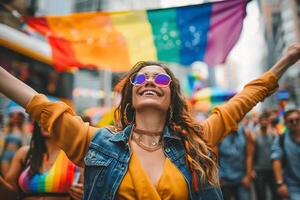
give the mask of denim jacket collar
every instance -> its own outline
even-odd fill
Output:
[[[164,131],[163,139],[166,140],[170,139],[181,140],[181,139],[177,134],[176,132],[171,132],[169,126],[165,126]]]
[[[130,135],[131,134],[131,130],[133,126],[134,125],[130,124],[121,131],[116,133],[116,134],[108,140],[116,142],[121,142],[121,141],[125,143],[127,143]]]
[[[110,138],[110,141],[120,142],[121,141],[125,143],[127,142],[130,136],[131,132],[131,130],[133,126],[134,125],[130,124],[121,131],[116,133],[113,137]],[[171,132],[169,127],[167,126],[164,127],[164,132],[163,139],[166,140],[174,139],[177,140],[181,140],[181,138],[176,134],[178,133]]]

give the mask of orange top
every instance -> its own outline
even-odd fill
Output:
[[[188,188],[184,177],[173,163],[167,158],[165,160],[163,172],[156,186],[154,186],[146,173],[140,163],[133,150],[129,164],[129,168],[123,179],[117,192],[116,199],[124,199],[133,200],[137,199],[150,200],[160,200],[162,199],[167,200],[171,200],[188,199]]]
[[[83,160],[92,138],[97,129],[82,121],[82,119],[73,112],[69,106],[62,102],[49,102],[44,95],[39,94],[33,97],[33,98],[26,107],[26,112],[30,114],[30,116],[39,122],[41,126],[47,130],[51,135],[51,139],[55,140],[57,145],[66,152],[70,160],[80,166],[85,165]],[[209,145],[213,147],[229,133],[232,131],[236,131],[238,127],[238,123],[244,116],[248,112],[259,102],[264,100],[264,98],[272,94],[277,89],[278,85],[277,83],[278,79],[273,73],[269,71],[246,85],[243,90],[232,98],[226,103],[213,109],[212,113],[209,118],[202,122],[203,131],[203,135]]]

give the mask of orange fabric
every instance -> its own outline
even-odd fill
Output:
[[[75,114],[65,103],[59,102],[49,102],[46,96],[42,95],[36,95],[27,106],[26,111],[29,113],[31,117],[38,121],[42,127],[46,129],[51,135],[51,139],[55,141],[58,146],[63,150],[71,161],[80,166],[83,166],[83,159],[89,146],[91,140],[93,135],[97,129],[84,122],[79,116],[75,116]]]
[[[131,65],[128,47],[128,40],[115,26],[111,14],[102,12],[103,13],[88,12],[90,13],[72,14],[64,17],[58,16],[53,16],[34,18],[28,18],[27,23],[47,36],[49,43],[53,46],[52,51],[55,64],[58,70],[62,71],[65,70],[66,64],[71,65],[68,67],[85,66],[91,66],[101,68],[109,66],[112,71],[123,71],[130,68]],[[116,13],[113,17],[117,17],[122,25],[122,15],[120,13]],[[47,26],[40,26],[40,24],[47,24]]]
[[[129,200],[134,200],[138,199],[145,200],[162,200],[160,199],[169,200],[175,200],[188,199],[188,189],[187,184],[184,177],[173,163],[167,158],[166,159],[164,165],[164,169],[162,174],[156,186],[154,186],[146,173],[143,168],[134,152],[133,151],[129,164],[129,168],[122,181],[118,190],[116,198],[118,200],[124,199]]]
[[[66,104],[49,102],[44,95],[35,95],[27,106],[26,111],[32,117],[40,123],[42,127],[46,128],[51,133],[51,137],[66,153],[70,160],[71,160],[78,165],[83,166],[83,159],[88,149],[91,140],[97,128],[89,126],[89,123],[84,123],[80,117],[76,116],[72,110]],[[251,110],[256,103],[264,100],[264,98],[272,94],[278,87],[277,83],[278,79],[272,72],[268,72],[247,84],[241,92],[234,96],[231,100],[224,104],[215,108],[209,118],[202,123],[204,137],[210,146],[214,146],[230,132],[237,129],[238,125],[238,121],[242,119],[247,112]]]

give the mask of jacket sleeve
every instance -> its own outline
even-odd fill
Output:
[[[83,166],[83,159],[88,149],[91,139],[97,128],[89,126],[89,124],[84,122],[80,117],[75,115],[71,108],[66,104],[62,102],[50,102],[47,97],[41,94],[37,94],[39,95],[34,96],[27,106],[26,111],[34,120],[38,121],[40,125],[50,133],[50,139],[56,143],[66,154],[71,161],[80,166]]]
[[[245,115],[248,112],[259,102],[263,101],[267,97],[275,92],[278,87],[278,78],[270,71],[265,73],[257,79],[254,80],[245,85],[242,91],[237,94],[226,103],[220,106],[215,107],[212,111],[211,116],[202,123],[204,137],[209,145],[213,147],[229,133],[233,131],[237,131],[238,123]]]

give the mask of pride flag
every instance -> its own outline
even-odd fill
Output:
[[[279,107],[277,115],[278,123],[276,124],[276,128],[279,134],[281,134],[285,133],[286,129],[287,129],[285,125],[284,124],[285,106],[286,108],[286,100],[281,100],[279,104]]]
[[[55,68],[59,71],[63,71],[71,67],[77,67],[82,68],[89,67],[93,67],[101,69],[108,69],[119,72],[129,70],[137,61],[146,60],[155,60],[178,63],[184,65],[189,65],[195,61],[203,61],[212,66],[223,63],[229,52],[239,38],[242,27],[243,20],[246,15],[246,8],[247,0],[231,0],[221,2],[207,3],[199,5],[162,9],[140,11],[79,13],[63,16],[30,17],[26,19],[27,25],[41,34],[47,39],[52,48],[52,55]]]

